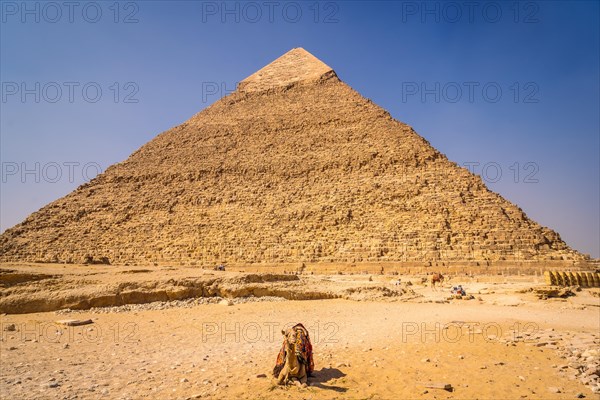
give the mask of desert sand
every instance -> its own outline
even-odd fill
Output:
[[[452,276],[438,292],[420,282],[425,275],[308,275],[268,274],[183,268],[172,271],[128,267],[39,265],[3,265],[1,297],[2,317],[0,396],[4,399],[141,399],[247,398],[256,399],[401,399],[548,399],[599,398],[600,299],[596,288],[573,289],[573,297],[540,299],[534,289],[544,287],[543,279],[535,276]],[[315,372],[307,388],[276,385],[271,373],[282,340],[281,329],[301,321],[309,329],[314,350]],[[12,314],[10,307],[42,305],[42,300],[29,304],[27,300],[44,299],[56,310]],[[448,300],[450,287],[461,283],[473,300]],[[64,306],[90,307],[82,298],[103,302],[108,306],[66,311]],[[91,325],[65,326],[57,321],[92,319]],[[186,299],[192,287],[201,287],[209,297],[196,294]],[[451,384],[451,390],[427,387],[431,384]],[[294,292],[305,300],[287,300]],[[183,282],[194,282],[185,292]],[[164,295],[166,301],[148,302]],[[145,292],[157,297],[129,294]],[[119,304],[125,300],[138,304]]]

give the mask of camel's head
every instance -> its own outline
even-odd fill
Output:
[[[283,330],[281,331],[283,336],[284,336],[286,345],[289,347],[291,347],[295,346],[297,332],[293,329],[289,328],[291,329]]]

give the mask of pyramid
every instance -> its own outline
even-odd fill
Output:
[[[0,236],[0,261],[148,263],[177,263],[183,265],[328,262],[337,263],[464,261],[531,260],[582,260],[584,256],[568,247],[555,232],[529,219],[521,209],[487,188],[479,177],[447,159],[409,126],[392,118],[390,114],[343,83],[331,68],[303,49],[295,48],[239,83],[236,91],[224,97],[180,125],[158,135],[124,160],[64,197],[45,206]]]

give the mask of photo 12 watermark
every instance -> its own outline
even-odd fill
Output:
[[[201,99],[202,103],[210,104],[220,99],[233,93],[238,89],[240,82],[224,81],[202,81],[200,84]],[[261,106],[268,107],[271,105],[276,108],[278,99],[275,97],[267,97],[261,102]],[[325,100],[327,95],[320,92],[318,92],[311,95],[311,99],[315,104],[321,100],[321,95]]]
[[[480,176],[485,183],[494,184],[503,181],[509,180],[515,184],[536,184],[540,182],[539,174],[540,172],[540,167],[538,163],[534,161],[519,161],[510,162],[486,161],[480,160],[478,161],[465,161],[456,165],[466,169],[472,174]],[[413,168],[405,166],[401,166],[398,173],[393,182],[399,185],[409,183],[415,185],[427,185],[432,180],[445,180],[448,175],[448,170],[447,165],[432,165],[421,171],[417,171]]]
[[[454,321],[446,323],[437,322],[433,323],[412,321],[408,322],[402,322],[400,335],[402,343],[416,342],[423,343],[436,342],[457,343],[466,338],[472,344],[477,338],[481,338],[487,342],[498,342],[507,336],[507,340],[528,342],[535,343],[535,338],[534,334],[540,330],[538,324],[531,322],[522,323],[518,321],[508,327],[509,335],[505,336],[506,329],[503,329],[499,323],[493,322],[488,322]]]
[[[4,184],[11,182],[19,182],[24,184],[31,183],[55,183],[67,181],[73,183],[81,179],[85,182],[89,182],[93,178],[102,173],[103,169],[99,163],[91,161],[90,162],[68,161],[58,162],[54,161],[46,162],[22,162],[6,161],[1,163],[1,182]]]
[[[331,24],[339,22],[340,6],[338,2],[330,1],[280,1],[201,1],[201,23],[217,22],[222,23],[275,23],[279,22],[288,23],[297,23],[304,21],[320,24]]]
[[[540,169],[538,164],[536,162],[530,161],[519,163],[521,162],[516,161],[510,165],[503,168],[502,164],[494,161],[483,162],[477,161],[467,161],[462,163],[462,166],[469,170],[469,172],[479,175],[487,183],[497,183],[505,177],[511,179],[513,183],[535,184],[539,183],[539,179],[537,175]]]
[[[2,23],[43,24],[41,23],[51,24],[64,23],[71,24],[80,23],[95,24],[104,20],[123,24],[136,24],[140,21],[139,16],[140,7],[139,2],[129,1],[93,1],[89,2],[71,1],[1,1],[0,5],[1,19]]]
[[[66,344],[80,342],[93,343],[97,343],[105,341],[111,341],[115,343],[137,343],[139,340],[138,336],[139,328],[138,324],[133,322],[106,324],[92,323],[84,325],[74,326],[67,325],[57,322],[34,322],[12,323],[4,322],[0,324],[2,339],[4,342],[12,340],[23,342],[55,343]]]
[[[140,90],[139,85],[135,82],[131,81],[125,82],[113,82],[105,84],[92,81],[84,82],[72,81],[58,82],[54,81],[48,82],[3,81],[1,84],[1,99],[2,103],[18,102],[23,103],[74,103],[78,102],[93,103],[97,103],[103,100],[117,103],[134,104],[139,103],[138,94]]]
[[[282,332],[293,327],[297,323],[263,322],[264,323],[252,322],[247,323],[233,322],[228,323],[221,321],[219,322],[202,322],[200,327],[201,333],[201,341],[204,343],[208,342],[227,343],[253,343],[260,342],[277,343],[282,340]],[[339,324],[333,322],[316,323],[306,326],[312,344],[338,343]]]
[[[503,100],[518,103],[531,104],[540,102],[540,88],[538,84],[532,81],[522,82],[512,82],[508,84],[503,84],[495,81],[479,82],[481,81],[445,82],[406,81],[401,83],[401,89],[402,103],[414,102],[429,103],[457,103],[461,102],[476,103],[482,102],[489,103],[498,103]]]
[[[206,81],[201,83],[201,91],[202,103],[211,103],[219,99],[236,91],[239,81],[233,84],[223,81],[218,82],[214,81]]]
[[[504,1],[500,2],[488,1],[402,1],[401,6],[401,23],[408,23],[414,22],[423,24],[432,23],[444,23],[448,24],[459,23],[466,23],[470,24],[481,23],[496,24],[504,21],[521,24],[535,24],[540,22],[540,6],[538,2],[528,1]]]

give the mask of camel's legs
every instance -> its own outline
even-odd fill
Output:
[[[286,366],[284,366],[278,377],[278,384],[280,385],[285,383],[286,384],[289,377],[289,371],[286,371]]]
[[[306,387],[307,385],[307,375],[304,375],[300,380],[301,385],[302,387]]]

